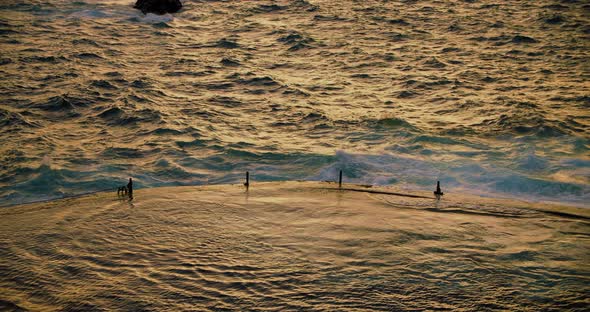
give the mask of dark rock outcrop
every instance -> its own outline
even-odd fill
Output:
[[[168,13],[174,13],[179,11],[182,7],[182,3],[178,0],[138,0],[134,6],[134,7],[142,11],[144,14],[151,13],[162,15]]]

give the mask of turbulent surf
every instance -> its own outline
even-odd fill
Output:
[[[97,1],[19,0],[0,2],[0,206],[112,188],[132,177],[139,187],[216,184],[239,181],[247,169],[255,181],[302,180],[333,180],[341,169],[347,182],[401,186],[411,189],[432,189],[438,179],[445,189],[497,196],[587,204],[590,200],[589,112],[590,102],[587,61],[590,6],[583,1],[401,1],[184,1],[183,9],[173,15],[146,15],[133,8],[133,0]]]

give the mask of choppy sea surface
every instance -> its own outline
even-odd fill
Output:
[[[333,180],[342,168],[345,181],[431,190],[439,179],[444,190],[587,205],[590,200],[590,99],[589,68],[590,4],[584,1],[364,1],[309,0],[281,1],[185,1],[183,10],[172,16],[144,15],[132,8],[133,0],[40,1],[0,1],[0,204],[11,204],[113,188],[133,176],[137,187],[231,183],[240,181],[247,169],[255,181],[300,180]]]

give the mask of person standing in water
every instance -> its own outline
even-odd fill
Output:
[[[133,185],[132,178],[129,178],[129,181],[127,185],[127,189],[129,197],[129,199],[133,199]]]
[[[434,191],[434,194],[437,200],[440,200],[442,196],[443,194],[444,196],[444,194],[441,189],[440,186],[440,181],[437,181],[436,191]]]

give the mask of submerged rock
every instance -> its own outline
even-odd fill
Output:
[[[179,11],[182,7],[182,3],[178,0],[138,0],[134,6],[134,7],[142,11],[144,14],[151,13],[162,15],[168,13],[174,13]]]

